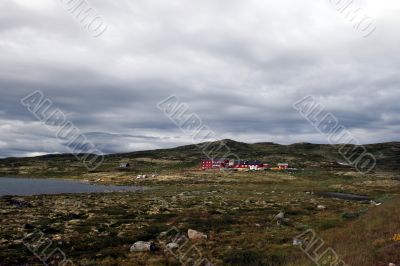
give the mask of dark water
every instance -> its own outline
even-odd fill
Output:
[[[143,187],[131,186],[118,186],[98,185],[94,185],[80,182],[72,180],[52,179],[23,178],[12,178],[0,177],[0,196],[9,195],[17,195],[21,196],[32,195],[51,194],[74,193],[90,193],[113,192],[119,192],[134,191],[143,190]]]
[[[343,199],[348,200],[362,201],[371,200],[371,198],[367,196],[353,194],[334,192],[321,192],[316,194],[326,197],[331,197]]]

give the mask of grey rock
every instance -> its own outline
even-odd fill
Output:
[[[293,244],[294,246],[298,246],[302,245],[303,242],[300,240],[296,238],[294,239],[293,240]]]
[[[177,243],[171,242],[172,243],[168,243],[166,246],[167,248],[171,250],[179,248],[179,245]]]
[[[284,212],[281,212],[277,214],[274,218],[274,220],[279,220],[284,218]]]
[[[133,252],[153,251],[156,249],[155,244],[152,242],[150,242],[138,241],[131,246],[130,251]]]
[[[191,240],[196,240],[207,239],[207,235],[203,233],[192,229],[188,229],[188,238]]]

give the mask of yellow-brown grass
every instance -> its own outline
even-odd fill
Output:
[[[366,266],[370,265],[379,266],[387,265],[391,262],[399,266],[400,260],[400,242],[393,241],[393,236],[400,233],[400,198],[396,198],[372,209],[355,221],[350,222],[343,227],[329,230],[322,233],[321,236],[328,246],[332,246],[337,253],[347,264],[356,266],[361,265]]]

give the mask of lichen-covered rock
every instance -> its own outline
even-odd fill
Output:
[[[150,242],[138,241],[131,246],[130,251],[133,252],[139,252],[150,251],[154,251],[156,248],[154,243],[152,242]]]
[[[179,245],[177,243],[171,242],[172,243],[168,243],[166,246],[167,248],[171,250],[179,248]]]
[[[274,220],[279,220],[284,218],[284,212],[281,212],[277,214],[274,218]]]
[[[188,238],[191,240],[196,240],[207,239],[207,235],[203,233],[192,229],[188,229]]]

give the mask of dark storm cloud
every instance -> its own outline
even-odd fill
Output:
[[[111,2],[106,0],[90,2],[110,27],[100,38],[92,38],[58,1],[44,0],[33,1],[16,0],[1,2],[0,7],[4,11],[0,17],[0,131],[0,156],[21,156],[65,152],[69,151],[55,137],[54,133],[43,125],[20,103],[20,99],[38,89],[53,102],[54,108],[60,108],[74,125],[105,153],[122,152],[163,147],[170,147],[191,143],[191,136],[183,134],[157,107],[158,102],[173,94],[189,105],[189,111],[195,113],[221,138],[232,138],[246,142],[273,141],[282,143],[301,142],[327,142],[326,136],[320,134],[292,108],[293,103],[307,95],[312,95],[363,143],[396,140],[400,131],[399,120],[400,107],[397,102],[400,96],[398,71],[400,64],[399,44],[400,38],[396,31],[399,24],[398,13],[400,6],[395,0],[381,4],[371,1],[361,1],[357,4],[377,22],[377,30],[369,38],[362,38],[334,8],[329,1],[279,1],[215,1],[207,0],[198,2],[145,0]]]

